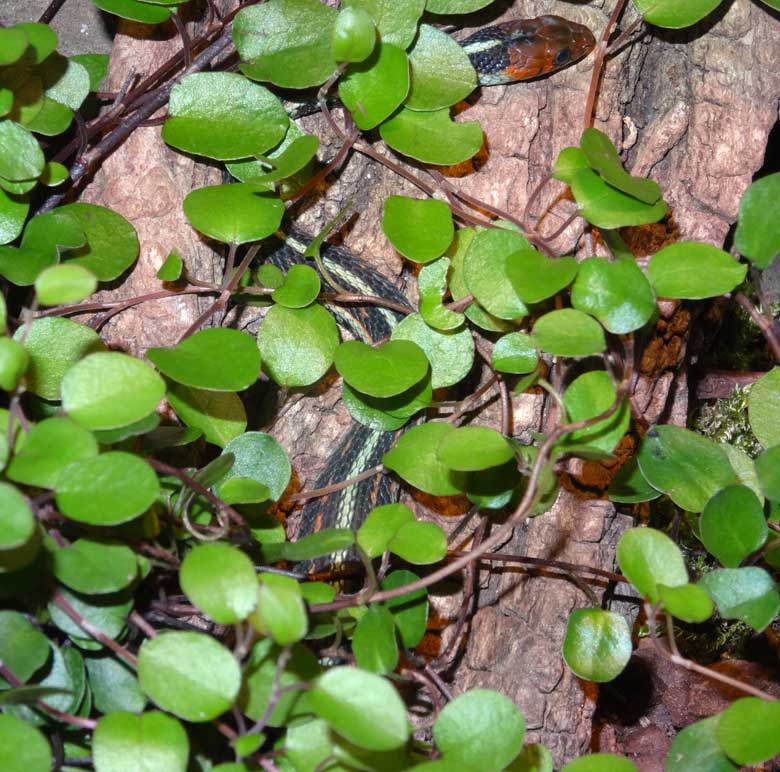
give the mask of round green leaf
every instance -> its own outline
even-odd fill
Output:
[[[780,251],[780,232],[777,219],[774,215],[774,204],[780,195],[780,172],[762,178],[752,183],[744,193],[740,202],[738,222],[734,237],[734,243],[737,250],[751,260],[755,266],[761,269],[768,267],[774,258]]]
[[[170,17],[171,12],[169,8],[150,4],[139,0],[93,0],[94,4],[102,10],[116,15],[122,18],[149,24],[157,24],[167,21]]]
[[[133,606],[133,595],[127,592],[94,596],[75,594],[64,588],[60,588],[60,592],[69,605],[73,607],[78,614],[102,633],[112,639],[119,637],[125,629],[127,617]],[[52,600],[47,607],[53,623],[73,640],[79,647],[90,650],[100,650],[103,646],[94,640]]]
[[[666,772],[730,772],[736,772],[736,767],[728,758],[721,748],[717,735],[717,730],[721,716],[716,715],[690,725],[681,730],[673,740],[667,756],[665,768]]]
[[[743,485],[733,485],[719,490],[705,505],[700,518],[700,537],[705,547],[726,567],[735,568],[749,555],[765,544],[768,533],[768,529],[761,502],[753,491]]]
[[[370,428],[382,431],[394,431],[404,425],[411,416],[430,405],[433,398],[430,374],[412,387],[397,395],[387,398],[377,398],[355,391],[346,383],[342,383],[342,399],[350,414],[356,421]]]
[[[617,395],[609,374],[601,369],[585,373],[574,380],[564,392],[563,401],[570,420],[576,422],[592,418],[607,410],[614,402]],[[620,407],[609,417],[592,425],[572,432],[565,437],[564,445],[587,445],[607,453],[611,453],[627,430],[630,422],[630,406],[627,400],[623,400]]]
[[[247,432],[233,439],[224,446],[223,454],[233,454],[234,462],[224,479],[241,478],[252,479],[268,487],[273,500],[279,499],[290,481],[291,467],[286,451],[276,439],[269,435],[261,432]]]
[[[68,467],[68,473],[59,479],[56,486],[56,502],[60,511],[70,519],[93,525],[106,526],[116,525],[133,519],[147,510],[158,496],[159,484],[155,473],[144,460],[132,454],[118,451],[110,451],[99,456],[77,462]]]
[[[25,348],[14,339],[3,336],[0,339],[0,388],[9,392],[15,389],[29,366],[29,356]]]
[[[623,334],[639,329],[645,325],[655,312],[656,306],[654,293],[645,275],[632,259],[621,258],[611,262],[602,258],[588,258],[579,264],[579,270],[571,290],[571,301],[574,308],[594,316],[610,333]]]
[[[492,351],[491,362],[493,368],[501,372],[517,374],[523,374],[533,372],[536,368],[539,360],[536,348],[530,335],[517,332],[504,335],[496,341]]]
[[[52,766],[53,759],[51,749],[43,734],[37,729],[19,718],[11,715],[0,715],[0,767],[6,772],[49,772]]]
[[[448,276],[451,263],[450,258],[442,257],[421,268],[417,277],[418,285],[420,314],[428,326],[441,331],[449,331],[461,327],[465,319],[464,314],[444,307],[443,300],[448,288]]]
[[[596,753],[580,757],[562,767],[560,772],[637,772],[637,767],[628,759],[605,753]]]
[[[269,81],[284,88],[306,88],[324,83],[337,67],[330,48],[337,12],[315,0],[271,0],[267,3],[242,9],[233,22],[233,39],[242,61],[242,71],[253,80]]]
[[[643,476],[655,489],[667,494],[680,507],[692,512],[701,512],[708,500],[721,488],[738,483],[725,451],[713,441],[695,432],[672,425],[650,427],[643,439],[638,455],[638,463]]]
[[[422,589],[386,601],[384,605],[388,608],[393,615],[403,648],[413,648],[421,642],[425,634],[428,615],[428,596],[426,590]],[[407,569],[390,572],[382,581],[380,586],[382,590],[395,589],[411,583],[419,579],[417,575]]]
[[[762,700],[755,697],[743,697],[730,705],[720,717],[716,732],[721,747],[731,759],[742,765],[754,765],[770,759],[780,752],[780,734],[776,731],[780,721],[780,702]]]
[[[126,588],[138,578],[138,564],[135,553],[124,544],[108,542],[88,537],[77,540],[68,548],[56,548],[51,551],[54,576],[61,582],[77,592],[96,595],[117,592]]]
[[[774,367],[762,376],[752,385],[748,398],[748,415],[751,428],[757,438],[765,448],[780,444],[780,368]]]
[[[411,87],[405,105],[412,110],[430,111],[448,107],[462,100],[477,87],[477,75],[464,49],[447,34],[427,24],[421,24],[416,40],[408,55],[411,68]]]
[[[21,613],[9,610],[0,610],[0,660],[23,682],[27,682],[50,658],[51,650],[46,636],[32,625]]]
[[[239,692],[241,677],[239,665],[229,650],[213,639],[202,633],[174,631],[162,633],[155,638],[145,640],[138,653],[138,676],[142,690],[160,707],[187,721],[196,722],[210,721],[231,707]]]
[[[43,173],[40,179],[41,183],[49,187],[55,187],[61,184],[69,178],[69,172],[66,166],[57,162],[49,161],[46,165]]]
[[[290,308],[301,308],[309,305],[316,299],[320,292],[321,284],[318,274],[313,268],[307,265],[293,265],[288,272],[284,284],[272,293],[273,300],[280,305]]]
[[[569,614],[563,645],[563,656],[567,665],[578,677],[598,683],[605,683],[614,679],[623,671],[631,656],[632,651],[631,632],[625,619],[620,614],[599,609],[576,609]]]
[[[483,138],[482,129],[478,121],[464,122],[455,122],[451,120],[448,108],[430,112],[420,112],[405,108],[380,126],[381,137],[390,147],[405,155],[426,163],[442,165],[450,165],[460,163],[474,156],[482,146]]]
[[[36,558],[41,549],[42,541],[42,533],[40,529],[36,528],[33,532],[32,536],[22,545],[16,548],[0,550],[0,577],[5,574],[16,572],[30,565]],[[17,592],[15,584],[12,592]]]
[[[333,58],[341,62],[361,62],[368,58],[377,43],[377,32],[370,14],[366,11],[358,7],[346,7],[338,14],[334,25],[331,46]]]
[[[42,305],[49,306],[79,302],[93,293],[97,286],[97,279],[90,271],[80,265],[69,263],[48,267],[39,274],[35,281],[35,289],[38,302]]]
[[[603,352],[607,348],[603,328],[593,319],[580,311],[573,309],[562,309],[547,313],[536,320],[533,329],[533,338],[538,347],[552,355],[572,357],[586,356]]]
[[[75,364],[67,372],[62,380],[61,390],[63,408],[73,420],[89,429],[109,429],[128,425],[143,418],[153,411],[166,392],[164,381],[153,369],[140,360],[128,355],[116,352],[93,353]]]
[[[727,619],[739,619],[750,625],[758,632],[762,632],[775,617],[780,609],[780,595],[772,578],[764,569],[755,566],[735,569],[718,569],[707,574],[700,579],[698,584],[703,587],[715,602],[721,616]]]
[[[530,304],[539,302],[555,295],[571,283],[578,271],[578,264],[573,257],[548,258],[534,249],[525,249],[506,256],[506,272],[515,291],[524,303]]]
[[[371,14],[382,41],[396,46],[404,50],[410,46],[417,32],[418,22],[425,7],[425,0],[343,0],[342,6],[362,8]]]
[[[146,705],[146,699],[141,690],[134,672],[124,663],[110,655],[86,657],[85,662],[94,704],[96,709],[105,714],[123,711],[134,713],[141,713]]]
[[[735,261],[728,253],[709,244],[698,242],[677,242],[662,249],[653,255],[647,269],[649,278],[659,296],[668,298],[701,299],[718,296],[732,291],[743,281],[748,267]]]
[[[289,122],[288,116],[279,100],[266,88],[250,81],[238,74],[225,72],[187,74],[172,90],[168,110],[169,116],[162,128],[162,137],[170,145],[186,152],[221,160],[233,160],[264,153],[275,146],[284,138]]]
[[[457,471],[478,471],[501,465],[511,460],[514,456],[513,449],[502,434],[491,428],[479,426],[465,426],[445,434],[437,449],[437,458],[448,467]]]
[[[321,378],[330,367],[339,343],[339,335],[337,325],[331,314],[319,304],[313,304],[304,308],[291,309],[276,305],[269,309],[261,325],[257,338],[265,369],[277,384],[289,388],[311,385]]]
[[[415,199],[403,196],[391,196],[385,200],[382,221],[382,229],[397,251],[406,257],[419,263],[429,262],[441,256],[449,246],[454,236],[454,227],[450,208],[443,202],[433,199]]]
[[[0,512],[4,513],[0,529],[0,551],[14,550],[26,544],[33,536],[35,529],[35,520],[29,505],[24,497],[17,488],[4,482],[0,482]]]
[[[447,549],[446,537],[441,528],[434,523],[415,521],[402,525],[390,541],[388,547],[389,551],[411,564],[424,565],[439,561],[446,555]]]
[[[361,341],[352,340],[342,343],[335,352],[334,363],[336,368],[345,381],[356,390],[374,397],[390,397],[405,391],[421,381],[427,375],[429,363],[422,349],[415,343],[405,340],[392,340],[375,349]]]
[[[178,721],[170,716],[157,712],[153,712],[137,715],[126,712],[116,712],[102,717],[94,731],[92,747],[93,761],[96,772],[124,772],[129,769],[142,770],[146,772],[185,772],[189,755],[189,745],[186,732]]]
[[[437,496],[457,495],[466,489],[466,475],[452,470],[440,461],[437,454],[438,447],[445,436],[454,430],[454,426],[441,422],[429,422],[412,428],[401,436],[383,459],[383,464],[401,477],[407,482],[425,492]]]
[[[0,177],[12,181],[33,179],[39,177],[43,170],[45,163],[43,152],[35,137],[24,127],[11,120],[5,119],[0,121]]]
[[[65,215],[75,221],[81,228],[86,236],[86,246],[71,252],[64,253],[63,258],[90,271],[100,281],[111,281],[117,278],[134,263],[138,256],[140,247],[135,229],[125,218],[108,208],[86,203],[73,203],[58,208],[57,212],[61,217]]]
[[[634,0],[634,4],[638,12],[651,24],[666,28],[677,29],[691,26],[702,19],[720,5],[721,0],[688,0],[684,3],[680,3],[675,0]]]
[[[395,627],[392,615],[389,610],[381,606],[373,605],[368,608],[357,624],[352,639],[352,646],[357,666],[366,671],[382,675],[392,672],[398,663],[399,654],[395,636]]]
[[[28,46],[28,37],[21,28],[18,27],[0,28],[0,66],[12,64],[21,58]]]
[[[455,761],[468,768],[484,770],[488,772],[499,772],[520,753],[525,732],[525,721],[514,703],[505,696],[496,691],[484,689],[472,689],[457,697],[446,705],[440,713],[433,727],[434,739],[445,761]]]
[[[29,201],[27,197],[12,195],[0,189],[0,244],[6,244],[16,239],[23,230],[29,209]]]
[[[668,612],[682,621],[693,623],[699,623],[709,619],[713,611],[713,605],[712,601],[705,591],[697,585],[690,583],[670,588],[660,583],[657,587],[660,599]]]
[[[642,596],[647,596],[652,604],[659,601],[658,584],[674,587],[687,584],[688,576],[682,554],[676,544],[662,532],[651,528],[631,528],[622,535],[617,548],[617,558],[621,571]]]
[[[189,426],[201,430],[206,440],[220,447],[224,447],[226,443],[244,432],[247,425],[247,416],[242,402],[239,396],[232,392],[217,392],[191,388],[178,384],[170,384],[167,399],[170,405],[182,421]]]
[[[398,694],[389,682],[379,676],[349,667],[333,667],[316,680],[308,696],[314,713],[327,722],[335,732],[360,748],[376,751],[394,750],[405,744],[410,734],[405,707]]]
[[[403,504],[393,503],[373,508],[357,532],[357,542],[360,547],[369,557],[374,558],[381,556],[399,529],[405,524],[415,522],[415,517],[411,510]]]
[[[409,88],[409,63],[405,51],[383,39],[369,58],[358,64],[351,65],[339,81],[338,91],[340,99],[350,112],[357,127],[364,131],[374,128],[391,115],[406,98]]]
[[[215,542],[194,547],[187,555],[181,565],[179,576],[182,589],[196,607],[218,624],[233,624],[246,618],[257,605],[258,584],[252,560],[237,548],[225,543]]]
[[[767,498],[773,501],[780,501],[780,445],[776,445],[764,451],[754,459],[755,469],[759,483],[764,494]]]
[[[245,332],[227,328],[211,328],[198,332],[171,348],[151,348],[147,353],[148,358],[165,375],[175,381],[191,387],[221,391],[239,391],[249,387],[256,381],[260,371],[260,355],[254,339]]]
[[[227,243],[241,244],[266,238],[272,234],[279,228],[284,211],[284,206],[280,199],[270,195],[248,183],[234,183],[234,184],[210,186],[194,190],[184,199],[183,206],[184,212],[190,223],[195,229],[214,239]]]
[[[396,325],[391,335],[392,341],[410,341],[418,346],[424,353],[431,366],[431,386],[435,389],[450,386],[462,380],[469,372],[473,364],[475,347],[471,332],[466,328],[455,331],[440,331],[427,326],[420,314],[414,313],[409,315]]]

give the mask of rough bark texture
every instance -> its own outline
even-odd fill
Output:
[[[780,40],[778,17],[750,0],[735,0],[694,29],[681,33],[656,31],[609,62],[601,88],[596,121],[623,149],[630,169],[660,181],[681,237],[722,244],[735,218],[739,197],[762,162],[767,136],[778,115]],[[573,677],[561,660],[560,649],[567,613],[588,600],[581,590],[563,579],[506,570],[480,573],[478,606],[464,650],[452,665],[458,690],[478,686],[496,687],[516,700],[528,720],[529,736],[550,746],[557,766],[588,749],[597,690]],[[592,62],[587,60],[553,77],[532,83],[484,89],[475,103],[462,109],[462,119],[480,119],[486,134],[485,151],[477,162],[450,171],[450,184],[520,217],[532,190],[548,173],[560,149],[578,142]],[[136,225],[142,242],[142,259],[118,292],[126,296],[158,287],[154,274],[170,248],[178,248],[202,279],[219,276],[220,264],[186,224],[179,204],[188,191],[213,179],[214,171],[164,147],[154,128],[141,130],[108,161],[90,190],[89,199],[113,207]],[[349,200],[359,214],[346,233],[346,245],[403,285],[409,281],[380,228],[381,203],[389,194],[415,195],[415,188],[360,155],[353,155],[340,174],[308,199],[301,223],[314,232]],[[506,550],[612,568],[616,540],[631,521],[603,499],[588,499],[564,490],[550,513],[526,523]],[[298,399],[276,425],[301,482],[313,480],[349,419],[334,389]],[[678,369],[685,350],[685,324],[681,329],[676,305],[663,312],[660,350],[636,382],[637,401],[653,421],[661,415],[684,424],[688,402],[684,376]],[[134,352],[170,342],[196,316],[196,301],[184,299],[145,305],[113,322],[108,333],[113,342]],[[467,18],[475,26],[510,18],[553,12],[587,24],[600,35],[614,2],[578,4],[548,0],[528,0],[521,4],[497,2],[490,12]],[[178,46],[178,40],[150,41],[124,25],[115,45],[111,87],[118,87],[130,65],[145,71]],[[515,435],[543,428],[540,397],[516,397]],[[306,127],[323,137],[321,158],[330,159],[340,144],[320,116],[306,119]],[[542,233],[553,233],[571,211],[571,202],[559,201],[542,222]],[[551,183],[531,214],[537,216],[562,193],[560,183]],[[582,225],[573,225],[558,239],[562,249],[578,246]],[[455,616],[461,600],[455,591],[439,602],[440,615]],[[489,424],[496,416],[488,411],[477,419]]]

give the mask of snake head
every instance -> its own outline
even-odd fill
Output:
[[[461,42],[478,74],[481,85],[494,85],[542,77],[564,68],[579,60],[591,52],[595,46],[595,38],[589,29],[583,25],[554,15],[544,15],[536,18],[512,21],[483,29]]]

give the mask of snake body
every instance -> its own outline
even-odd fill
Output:
[[[532,19],[518,20],[483,28],[460,42],[477,72],[480,84],[486,86],[522,81],[549,75],[581,59],[593,49],[595,40],[591,32],[584,26],[557,16],[548,15]],[[388,475],[376,475],[352,486],[308,502],[302,510],[297,529],[299,535],[336,527],[357,529],[373,507],[396,500],[399,484]],[[380,464],[383,456],[396,440],[397,432],[379,432],[355,422],[331,454],[329,462],[310,487],[317,489],[348,479],[367,469]],[[409,304],[404,295],[385,276],[346,250],[335,246],[326,246],[321,253],[327,270],[344,288],[359,294],[379,296],[400,303]],[[340,325],[356,338],[372,345],[387,338],[400,317],[396,312],[374,306],[334,306],[330,307]],[[289,238],[272,252],[269,259],[283,269],[304,261],[301,248],[294,238]],[[327,287],[327,276],[321,276],[322,284]]]

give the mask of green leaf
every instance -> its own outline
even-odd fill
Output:
[[[31,537],[23,544],[16,548],[0,550],[0,578],[4,574],[20,571],[28,566],[34,561],[40,550],[42,541],[41,530],[36,528],[33,532]],[[15,585],[13,590],[16,591]]]
[[[774,367],[762,376],[752,385],[748,398],[748,415],[752,431],[765,448],[780,444],[780,368]]]
[[[448,107],[461,101],[477,87],[477,75],[465,50],[447,34],[427,24],[421,24],[415,43],[408,54],[411,68],[411,87],[405,105],[411,110],[430,111]]]
[[[662,532],[651,528],[637,527],[625,532],[618,543],[617,558],[621,571],[642,596],[647,596],[652,604],[659,601],[658,585],[662,584],[669,587],[675,587],[688,584],[688,576],[682,554],[676,544]]]
[[[321,288],[321,283],[317,272],[311,267],[307,265],[293,265],[289,270],[284,284],[272,293],[273,300],[280,305],[290,308],[300,308],[310,305],[319,295]]]
[[[290,120],[279,99],[266,88],[250,81],[238,74],[225,72],[187,74],[172,90],[168,110],[169,117],[162,128],[162,138],[166,143],[183,151],[219,160],[233,160],[264,153],[275,146],[284,138]]]
[[[537,367],[539,359],[537,350],[530,335],[517,332],[504,335],[496,341],[492,351],[491,362],[493,368],[501,372],[520,374],[533,372]]]
[[[429,362],[421,348],[413,342],[404,340],[392,340],[375,349],[361,341],[353,340],[342,343],[335,352],[334,363],[339,373],[350,386],[363,393],[376,397],[391,397],[405,391],[421,381],[428,374]]]
[[[360,547],[369,557],[374,558],[381,556],[400,528],[405,524],[415,522],[414,514],[408,507],[399,503],[392,503],[373,508],[359,528],[357,534],[357,543]]]
[[[624,334],[639,329],[644,326],[656,311],[655,295],[645,275],[632,259],[620,258],[613,262],[600,258],[588,258],[579,264],[579,270],[571,290],[571,301],[574,308],[593,316],[612,334]]]
[[[110,655],[86,657],[85,662],[94,704],[96,709],[105,714],[123,711],[134,713],[141,713],[146,705],[146,699],[141,691],[135,674],[127,665]]]
[[[553,355],[571,357],[586,356],[603,352],[607,348],[603,328],[593,319],[580,311],[573,309],[562,309],[547,313],[536,320],[532,333],[535,344],[541,349]]]
[[[506,772],[553,772],[554,768],[552,756],[550,752],[545,746],[538,743],[524,744],[524,746],[519,755],[511,765],[506,768]]]
[[[448,108],[430,112],[420,112],[405,108],[380,126],[381,137],[391,148],[405,155],[425,163],[448,165],[460,163],[472,157],[480,150],[483,140],[482,129],[478,121],[464,122],[453,122],[450,117]]]
[[[759,483],[764,494],[767,498],[775,502],[780,501],[780,445],[776,445],[764,451],[754,459],[755,469]]]
[[[45,737],[39,730],[17,717],[10,715],[0,715],[0,767],[6,772],[49,772],[52,766],[53,760],[52,751]]]
[[[657,587],[660,599],[667,611],[674,616],[683,621],[691,623],[700,623],[709,619],[713,611],[713,603],[705,591],[697,585],[688,583],[674,587],[669,587],[660,583]]]
[[[9,392],[16,389],[29,366],[29,356],[25,348],[14,339],[4,336],[0,338],[0,388]]]
[[[252,159],[225,164],[233,176],[242,181],[259,185],[275,182],[293,176],[306,167],[316,154],[319,144],[319,139],[315,136],[302,133],[291,125],[283,142],[268,155],[259,160]],[[271,164],[274,170],[266,171]],[[265,268],[274,267],[269,264],[265,264]]]
[[[158,24],[166,21],[170,18],[171,10],[165,7],[161,7],[137,0],[91,0],[95,5],[102,10],[112,13],[122,18],[149,24]]]
[[[645,479],[656,489],[670,496],[677,506],[692,512],[701,512],[708,500],[721,488],[738,483],[725,451],[713,441],[697,433],[672,425],[650,427],[643,439],[638,455],[639,467]]]
[[[338,89],[339,97],[350,112],[358,128],[364,131],[374,128],[391,115],[408,95],[410,79],[408,58],[404,50],[383,39],[369,58],[358,64],[351,65],[339,81]]]
[[[574,609],[568,618],[563,646],[563,656],[567,665],[578,677],[598,683],[605,683],[617,677],[627,665],[632,653],[631,632],[625,619],[620,614],[599,609]]]
[[[180,419],[188,426],[201,430],[206,440],[220,447],[224,447],[228,442],[244,432],[247,425],[247,416],[241,399],[234,392],[217,392],[191,388],[178,384],[171,384],[168,389],[167,400]]]
[[[391,196],[385,200],[382,221],[382,229],[397,251],[407,258],[419,263],[427,263],[441,256],[449,246],[454,236],[454,227],[450,208],[443,202],[433,199],[415,199],[403,196]]]
[[[649,278],[659,296],[672,298],[701,299],[718,296],[732,291],[743,281],[748,267],[735,261],[728,253],[709,244],[698,242],[682,242],[668,245],[653,255],[647,269]]]
[[[637,772],[637,767],[628,759],[605,753],[595,753],[586,755],[576,759],[562,767],[560,772]]]
[[[46,636],[32,625],[25,616],[18,612],[9,610],[0,610],[0,659],[23,683],[28,681],[36,671],[40,670],[50,658],[51,650]]]
[[[580,147],[590,166],[608,183],[619,190],[649,205],[655,204],[660,198],[662,193],[659,185],[651,179],[633,177],[624,170],[622,162],[614,146],[607,135],[594,128],[586,128],[581,137]]]
[[[742,485],[733,485],[719,490],[705,505],[700,518],[700,537],[705,547],[727,568],[736,568],[748,556],[760,548],[766,541],[768,530],[761,503],[754,492]]]
[[[323,84],[337,68],[331,49],[331,43],[337,12],[315,0],[271,0],[264,4],[243,9],[237,14],[233,24],[233,39],[242,61],[242,71],[251,79],[269,81],[283,88],[304,88]]]
[[[680,3],[676,0],[633,0],[635,7],[648,23],[665,28],[678,29],[690,26],[701,20],[721,4],[721,0],[688,0],[684,3]]]
[[[139,570],[135,553],[128,547],[122,543],[104,541],[97,538],[87,537],[76,540],[69,547],[59,548],[52,544],[50,552],[54,577],[74,591],[92,595],[99,595],[117,592],[125,589],[138,578]]]
[[[335,21],[331,43],[331,50],[334,60],[341,62],[362,62],[370,56],[377,42],[377,32],[370,14],[366,11],[358,7],[346,7],[338,15]]]
[[[721,748],[717,735],[717,731],[721,716],[715,715],[690,725],[681,730],[673,740],[666,759],[665,772],[736,772],[736,766],[730,761]]]
[[[309,694],[311,706],[316,715],[328,722],[334,731],[360,748],[377,751],[385,751],[399,748],[407,742],[410,732],[406,717],[406,709],[395,689],[385,680],[379,676],[349,667],[334,667],[318,678]]]
[[[347,7],[362,8],[370,13],[378,30],[382,42],[392,44],[404,50],[410,46],[417,32],[418,22],[423,12],[425,5],[425,0],[344,0],[343,5]]]
[[[140,360],[126,354],[116,352],[93,353],[78,362],[69,369],[62,380],[61,390],[63,408],[74,421],[89,429],[110,429],[128,425],[143,418],[153,411],[166,392],[164,381],[153,369]]]
[[[578,271],[578,264],[573,257],[548,258],[534,249],[525,249],[506,256],[506,272],[515,291],[524,303],[533,304],[554,296],[571,283]]]
[[[593,418],[605,411],[614,404],[617,394],[609,374],[601,369],[585,373],[576,378],[564,392],[563,401],[570,421],[577,422]],[[630,421],[630,405],[625,398],[618,409],[609,417],[590,426],[573,431],[565,436],[562,447],[577,445],[586,445],[610,454],[627,431]]]
[[[79,461],[69,466],[67,475],[63,475],[58,481],[55,489],[57,506],[66,517],[87,524],[105,526],[117,525],[133,519],[147,510],[158,496],[159,484],[155,473],[144,460],[132,454],[118,451],[110,451],[94,458]]]
[[[0,177],[13,181],[33,179],[39,177],[43,170],[45,163],[45,158],[38,142],[28,130],[13,120],[0,120]]]
[[[384,602],[385,607],[389,609],[393,616],[403,648],[413,648],[421,642],[425,634],[428,616],[428,596],[425,588],[414,591]],[[407,585],[419,579],[417,575],[407,570],[398,570],[390,573],[382,581],[380,585],[382,590],[391,590]]]
[[[762,178],[754,182],[747,188],[740,201],[738,222],[734,237],[734,243],[737,250],[750,259],[757,268],[763,269],[768,267],[780,250],[780,228],[776,219],[773,215],[774,204],[780,195],[780,172]]]
[[[270,635],[279,646],[286,646],[296,642],[306,635],[308,624],[307,614],[302,598],[300,587],[294,579],[285,576],[269,574],[261,574],[257,608],[250,616],[250,622],[262,635]]]
[[[252,479],[268,487],[273,500],[279,499],[289,483],[291,475],[291,467],[286,451],[276,439],[269,435],[261,432],[247,432],[233,439],[224,446],[223,455],[233,454],[235,461],[223,479],[244,478]]]
[[[331,366],[339,341],[338,327],[331,314],[319,304],[313,304],[304,308],[291,309],[276,305],[269,309],[260,327],[257,339],[266,372],[281,386],[290,388],[311,385],[321,378]]]
[[[108,74],[109,62],[109,54],[87,53],[85,54],[77,54],[70,57],[70,60],[82,65],[87,70],[90,81],[90,91],[94,92],[99,90],[103,81]]]
[[[265,502],[270,500],[270,492],[266,485],[250,479],[236,477],[225,481],[221,484],[219,489],[222,500],[229,504],[248,504]]]
[[[4,482],[0,482],[0,510],[3,514],[3,521],[0,527],[0,551],[14,550],[26,544],[32,538],[35,531],[35,520],[27,500],[17,488]]]
[[[780,720],[780,702],[762,700],[755,697],[743,697],[731,704],[721,715],[716,730],[717,738],[721,747],[731,759],[742,765],[754,765],[770,759],[780,753],[780,737],[777,732],[777,727]]]
[[[147,353],[148,358],[166,376],[179,383],[196,388],[219,391],[239,391],[247,388],[255,382],[260,372],[260,355],[255,342],[251,336],[242,331],[226,328],[211,328],[198,332],[171,348],[150,348]]]
[[[196,607],[212,620],[220,624],[233,624],[246,618],[257,605],[258,583],[252,561],[240,550],[228,544],[215,542],[194,547],[183,560],[179,574],[181,588]]]
[[[181,277],[184,267],[184,263],[182,258],[178,251],[174,249],[168,255],[163,263],[158,270],[156,276],[163,281],[171,282],[175,282]]]
[[[505,696],[496,691],[485,689],[472,689],[460,695],[446,705],[439,714],[433,728],[434,739],[445,761],[457,762],[467,768],[479,769],[488,772],[499,772],[520,753],[525,732],[525,721],[514,703]]]
[[[454,426],[441,422],[429,422],[412,428],[401,436],[383,458],[383,464],[396,473],[408,483],[431,495],[439,496],[456,495],[466,489],[466,474],[453,471],[439,460],[437,453],[438,447],[445,436],[454,430]]]
[[[437,458],[451,469],[458,471],[478,471],[501,465],[515,457],[512,447],[503,435],[491,428],[478,426],[464,426],[445,434],[437,449]]]
[[[446,537],[441,528],[434,523],[416,521],[401,526],[391,540],[388,546],[388,550],[405,561],[414,565],[424,565],[434,563],[443,559],[447,551]]]
[[[37,69],[37,74],[42,78],[45,88],[45,94],[48,98],[58,102],[74,111],[79,109],[89,93],[90,89],[90,77],[86,69],[80,64],[57,53],[53,53]]]
[[[185,197],[183,204],[184,212],[191,225],[197,230],[212,238],[222,242],[240,244],[264,239],[272,234],[279,228],[284,211],[284,206],[280,199],[270,195],[248,183],[234,183],[234,184],[210,186],[194,190]]]
[[[69,171],[64,165],[53,161],[48,161],[45,166],[42,176],[40,178],[41,183],[49,187],[55,187],[61,184],[69,178]]]
[[[27,197],[8,194],[0,188],[0,244],[6,244],[16,239],[23,230],[29,209],[29,201]],[[2,272],[2,262],[0,262],[0,272]],[[0,249],[0,256],[3,250]]]
[[[78,264],[68,263],[45,268],[36,278],[35,283],[36,296],[40,305],[49,306],[64,304],[77,303],[91,295],[97,289],[97,279],[89,270]]]
[[[714,600],[720,615],[726,619],[738,619],[750,625],[758,632],[762,632],[775,617],[780,609],[780,595],[772,578],[765,570],[757,567],[746,567],[735,569],[718,569],[702,577],[698,582]]]
[[[426,5],[426,11],[437,14],[461,14],[470,13],[480,9],[490,4],[494,0],[427,0]]]
[[[350,528],[330,528],[302,537],[295,542],[285,542],[267,543],[262,546],[263,556],[268,563],[273,563],[282,560],[295,562],[306,561],[333,553],[343,551],[354,545],[355,537]]]
[[[239,665],[229,650],[213,639],[203,633],[176,631],[167,631],[152,639],[145,640],[138,653],[138,676],[142,690],[163,709],[187,721],[204,722],[214,719],[233,705],[239,691],[241,680]]]
[[[119,637],[125,629],[127,617],[133,606],[133,595],[127,592],[94,596],[75,594],[63,588],[59,591],[67,603],[84,619],[102,633],[113,640]],[[53,623],[61,630],[72,638],[79,647],[92,650],[100,650],[103,645],[95,641],[52,600],[47,607]]]
[[[450,331],[440,331],[427,326],[420,314],[412,313],[396,325],[391,335],[391,341],[409,341],[420,347],[430,363],[432,388],[436,389],[453,385],[461,381],[468,373],[473,365],[475,348],[471,332],[466,328]]]
[[[355,391],[346,383],[342,383],[342,399],[350,414],[358,422],[377,431],[394,431],[404,425],[411,416],[430,405],[433,399],[430,372],[425,378],[406,391],[389,398],[377,398]]]
[[[158,712],[151,712],[140,715],[124,712],[116,712],[102,717],[94,731],[92,749],[95,772],[122,772],[131,768],[148,772],[185,772],[189,755],[189,743],[185,730],[175,718]]]
[[[20,59],[27,49],[28,45],[28,38],[23,29],[17,26],[13,27],[0,29],[0,66],[5,66],[14,63]]]
[[[395,637],[395,627],[393,617],[389,610],[381,606],[373,605],[368,608],[364,616],[359,620],[354,632],[352,640],[352,647],[357,666],[366,671],[383,675],[392,672],[398,663],[399,655],[398,648]]]
[[[465,319],[464,314],[444,307],[443,302],[448,286],[448,275],[451,262],[449,258],[442,257],[421,268],[417,277],[418,285],[420,315],[428,326],[440,331],[451,331],[462,326]]]

